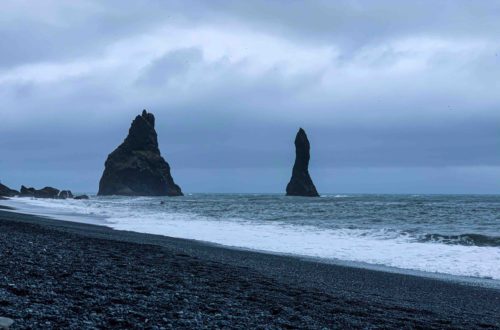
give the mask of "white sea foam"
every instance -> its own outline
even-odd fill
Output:
[[[325,198],[347,198],[352,196],[347,195],[337,194],[335,195],[320,195],[320,197]]]
[[[487,246],[470,246],[423,242],[417,242],[396,231],[386,230],[338,229],[324,229],[304,225],[298,226],[280,222],[255,222],[238,218],[228,219],[220,219],[183,212],[166,212],[153,208],[139,208],[133,202],[146,202],[147,198],[78,201],[72,200],[55,200],[13,199],[9,203],[17,208],[24,209],[31,213],[51,215],[61,219],[75,220],[75,215],[79,215],[79,222],[98,222],[119,230],[125,230],[206,241],[229,246],[281,253],[367,263],[405,269],[465,276],[488,278],[500,280],[500,248]]]

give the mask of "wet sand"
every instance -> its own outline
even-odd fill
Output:
[[[114,230],[106,227],[54,220],[4,211],[0,211],[0,316],[15,319],[13,329],[32,328],[70,328],[75,329],[108,328],[145,328],[149,329],[188,328],[429,328],[500,328],[500,290],[457,283],[444,280],[322,263],[312,260],[226,248],[196,241]]]

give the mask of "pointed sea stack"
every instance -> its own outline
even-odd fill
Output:
[[[286,188],[286,192],[287,196],[295,196],[318,197],[319,195],[315,187],[309,174],[308,168],[310,157],[310,143],[304,130],[300,128],[296,136],[295,142],[296,156],[291,179]]]
[[[154,128],[155,122],[154,115],[143,110],[142,115],[138,115],[131,124],[128,135],[122,144],[109,155],[105,163],[105,168],[99,184],[99,190],[98,195],[154,196],[182,196],[181,188],[175,184],[170,172],[170,166],[161,155],[158,145],[157,138],[157,134]]]

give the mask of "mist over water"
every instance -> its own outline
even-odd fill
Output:
[[[279,195],[237,194],[194,194],[177,198],[154,197],[94,197],[87,201],[15,199],[10,202],[33,213],[48,214],[58,218],[97,223],[119,229],[206,241],[236,247],[337,260],[353,261],[412,270],[495,279],[500,281],[500,196],[490,195],[325,195],[320,198],[287,197]]]

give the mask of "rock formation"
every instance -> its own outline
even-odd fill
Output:
[[[34,197],[34,196],[36,189],[32,188],[28,188],[23,185],[22,184],[20,191],[20,197]]]
[[[79,195],[74,197],[75,200],[88,200],[89,198],[88,196],[84,194],[85,195]]]
[[[60,191],[58,189],[51,187],[45,187],[39,190],[35,190],[34,198],[58,198],[59,194]]]
[[[0,196],[5,197],[12,197],[20,194],[19,193],[19,192],[15,190],[11,189],[8,187],[0,183]]]
[[[19,197],[25,197],[46,198],[58,198],[59,194],[60,191],[58,189],[51,187],[45,187],[41,189],[37,190],[34,188],[28,188],[23,185],[21,188]]]
[[[300,128],[296,136],[295,142],[296,156],[291,179],[286,188],[286,192],[287,196],[297,196],[318,197],[319,195],[315,187],[309,174],[308,168],[310,157],[310,143],[304,130]]]
[[[71,191],[69,190],[63,190],[59,192],[58,197],[59,199],[63,199],[72,198],[74,197]]]
[[[73,198],[73,193],[69,190],[64,190],[60,191],[60,190],[52,187],[48,187],[48,186],[38,190],[31,187],[29,188],[22,185],[20,190],[19,197],[26,197],[43,198],[64,199],[69,198]]]
[[[109,155],[105,163],[105,168],[99,184],[99,190],[98,195],[155,196],[178,196],[182,195],[180,187],[175,184],[170,172],[170,166],[163,158],[158,147],[157,134],[154,128],[155,120],[154,115],[143,110],[142,115],[137,116],[132,122],[128,135],[122,144]]]

